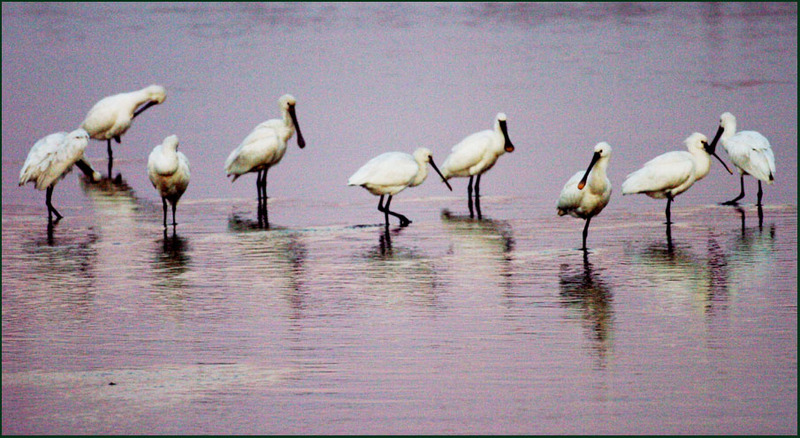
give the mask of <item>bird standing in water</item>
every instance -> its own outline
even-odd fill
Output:
[[[46,205],[48,209],[48,223],[53,224],[53,215],[57,216],[55,222],[63,217],[52,205],[52,195],[55,185],[69,173],[75,163],[82,159],[89,140],[89,134],[81,128],[71,132],[59,132],[51,134],[37,141],[31,149],[24,164],[20,171],[19,184],[21,186],[28,182],[34,182],[36,190],[46,190]],[[94,176],[99,179],[99,174]]]
[[[113,157],[111,145],[112,138],[120,145],[122,135],[130,128],[132,120],[148,108],[157,104],[163,103],[166,97],[166,89],[159,85],[151,85],[140,90],[118,94],[106,97],[97,102],[89,111],[80,126],[94,139],[107,141],[108,163],[108,178],[112,178]]]
[[[589,166],[585,171],[578,171],[570,178],[561,191],[557,207],[558,216],[569,215],[586,220],[583,232],[583,243],[582,250],[587,251],[586,243],[590,220],[603,210],[610,200],[612,188],[606,173],[612,150],[609,144],[605,142],[600,142],[594,148],[594,153]]]
[[[775,167],[774,155],[769,140],[757,131],[742,131],[736,132],[736,118],[729,112],[724,112],[720,118],[720,124],[714,140],[719,139],[728,156],[740,173],[741,190],[739,195],[733,199],[722,203],[722,205],[737,205],[739,200],[745,197],[744,184],[744,175],[749,174],[758,180],[757,206],[762,206],[762,180],[770,185],[774,183]]]
[[[282,115],[282,119],[271,119],[257,125],[245,138],[240,145],[231,152],[225,163],[224,169],[227,176],[233,176],[232,182],[246,173],[257,172],[258,217],[266,216],[267,206],[267,173],[270,167],[278,164],[286,152],[288,140],[297,132],[297,142],[300,149],[305,148],[305,141],[301,133],[295,110],[296,100],[291,94],[284,94],[278,101]]]
[[[470,177],[467,189],[468,197],[468,208],[470,212],[470,218],[474,217],[472,191],[473,193],[473,179],[475,179],[475,206],[477,210],[478,220],[482,217],[479,200],[479,189],[481,176],[487,171],[493,167],[500,155],[506,152],[514,152],[514,147],[508,135],[506,114],[501,112],[497,114],[493,129],[481,131],[468,136],[453,147],[451,153],[445,160],[442,166],[442,173],[445,179],[449,179],[453,177]]]
[[[172,135],[165,138],[162,144],[156,146],[149,155],[147,169],[149,179],[162,198],[164,227],[167,228],[167,200],[172,205],[172,223],[173,227],[177,225],[175,218],[176,214],[176,205],[188,186],[190,179],[189,161],[183,153],[177,150],[179,143],[177,135]]]
[[[429,162],[452,192],[452,188],[434,163],[431,151],[426,148],[418,148],[413,155],[401,152],[386,152],[370,160],[355,172],[348,180],[348,186],[362,186],[374,195],[380,196],[378,210],[384,213],[386,228],[389,224],[389,215],[397,217],[400,221],[400,226],[404,227],[412,223],[406,216],[389,210],[392,197],[406,188],[416,186],[424,182],[428,174],[427,166]],[[385,194],[389,196],[384,207],[383,203]]]

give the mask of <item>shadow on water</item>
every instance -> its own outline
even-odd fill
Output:
[[[583,251],[583,263],[580,270],[571,269],[569,264],[560,264],[559,281],[561,302],[564,307],[579,311],[598,359],[600,368],[605,368],[607,355],[610,348],[613,331],[614,312],[613,307],[613,294],[611,289],[594,268],[590,261],[588,252]]]

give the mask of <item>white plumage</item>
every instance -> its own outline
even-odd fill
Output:
[[[587,220],[583,231],[583,245],[582,249],[586,250],[586,242],[589,224],[592,218],[601,212],[609,202],[612,190],[611,184],[606,173],[612,150],[609,144],[605,142],[600,142],[594,148],[593,157],[587,170],[577,172],[570,178],[561,191],[557,206],[558,216],[569,215]]]
[[[501,154],[514,151],[514,147],[508,135],[507,128],[507,116],[503,113],[497,113],[493,129],[482,131],[469,135],[453,147],[451,152],[442,165],[442,173],[445,179],[456,177],[469,177],[468,190],[468,205],[470,212],[470,217],[474,217],[472,198],[473,177],[477,176],[475,183],[475,201],[480,219],[481,215],[479,201],[479,188],[481,175],[493,167]]]
[[[70,172],[73,165],[83,158],[84,152],[88,144],[89,136],[85,130],[79,129],[71,132],[59,132],[51,134],[37,141],[31,149],[20,171],[19,184],[21,186],[29,182],[33,182],[37,190],[46,190],[46,204],[48,208],[48,218],[52,223],[52,214],[56,214],[57,220],[63,217],[52,205],[51,199],[54,186]]]
[[[162,198],[164,218],[164,226],[167,227],[167,200],[172,205],[173,226],[177,225],[175,219],[175,214],[177,203],[187,188],[190,180],[189,161],[183,153],[177,150],[179,143],[177,135],[172,135],[165,138],[162,143],[153,149],[148,158],[147,169],[149,179]]]
[[[452,189],[449,184],[434,163],[431,151],[426,148],[418,148],[413,155],[401,152],[388,152],[377,156],[369,161],[356,171],[348,180],[348,186],[362,186],[372,194],[380,196],[378,210],[384,213],[387,227],[389,222],[388,215],[392,215],[399,218],[401,227],[412,223],[404,216],[389,210],[389,205],[393,196],[408,187],[413,187],[422,183],[428,175],[427,164],[428,162],[440,176],[451,191]],[[384,195],[389,195],[385,207],[383,205]]]
[[[297,141],[300,148],[304,148],[305,144],[297,119],[295,111],[296,99],[291,95],[285,94],[278,101],[282,115],[282,119],[271,119],[257,125],[253,131],[249,133],[238,147],[233,150],[226,160],[224,168],[227,176],[232,176],[232,182],[247,173],[257,172],[257,185],[259,209],[266,209],[267,198],[266,189],[267,172],[271,166],[278,164],[285,154],[288,140],[297,132]]]
[[[111,177],[113,158],[110,139],[114,139],[117,143],[121,143],[121,137],[130,127],[133,119],[149,107],[164,102],[166,95],[166,91],[164,87],[157,85],[151,85],[140,90],[112,95],[104,98],[99,101],[90,109],[81,125],[83,129],[87,131],[91,138],[99,140],[107,140],[107,145],[109,162],[108,167],[108,176]]]
[[[726,170],[730,171],[725,164],[715,153],[716,142],[709,145],[706,136],[700,133],[693,133],[685,141],[688,151],[673,151],[662,154],[645,163],[642,168],[628,175],[622,185],[622,195],[643,193],[652,198],[660,199],[668,198],[666,212],[667,224],[670,224],[670,206],[674,197],[686,190],[709,173],[711,163],[710,155],[714,155],[723,165]]]
[[[774,155],[769,142],[761,133],[754,131],[742,131],[736,132],[736,119],[730,112],[726,112],[721,115],[719,128],[715,137],[720,139],[722,145],[731,161],[736,167],[740,173],[741,193],[735,198],[722,204],[727,205],[735,205],[745,196],[744,187],[744,175],[749,174],[758,180],[758,200],[757,205],[761,207],[762,191],[761,180],[771,185],[774,181],[775,169],[775,162]]]

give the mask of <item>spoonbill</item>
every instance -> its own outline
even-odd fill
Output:
[[[56,222],[63,217],[53,206],[51,200],[54,188],[58,181],[62,179],[71,171],[73,164],[82,159],[89,140],[89,134],[81,128],[71,132],[59,132],[51,134],[37,141],[31,149],[24,164],[20,171],[19,184],[21,186],[28,182],[34,182],[36,190],[46,190],[46,205],[48,209],[48,223],[53,223],[52,214],[56,215]],[[99,174],[94,176],[99,178]]]
[[[189,161],[183,153],[177,150],[179,143],[177,135],[170,135],[163,140],[162,144],[155,146],[148,158],[147,169],[149,179],[162,198],[164,227],[167,228],[167,200],[172,205],[172,223],[173,227],[177,225],[175,218],[175,212],[177,204],[189,184],[190,176]]]
[[[90,138],[107,141],[108,161],[108,177],[111,178],[113,159],[111,144],[113,138],[120,145],[121,137],[130,127],[133,119],[151,106],[164,102],[166,95],[165,87],[158,85],[151,85],[140,90],[116,94],[104,98],[99,101],[90,109],[80,127],[89,132]]]
[[[728,172],[732,174],[730,170],[715,152],[716,142],[708,143],[705,135],[695,132],[684,141],[689,151],[671,151],[658,156],[644,164],[644,167],[628,175],[622,185],[623,195],[640,193],[644,193],[654,199],[668,198],[666,209],[666,222],[668,226],[672,223],[670,219],[670,206],[675,196],[687,190],[695,181],[699,181],[709,173],[711,163],[710,155],[716,157],[722,164]]]
[[[568,215],[586,220],[583,232],[583,244],[582,248],[585,252],[589,225],[592,218],[600,213],[609,202],[612,191],[612,186],[606,174],[606,170],[610,159],[612,149],[608,143],[600,142],[594,148],[594,153],[588,168],[584,171],[578,171],[567,181],[560,194],[557,207],[558,216]]]
[[[401,152],[387,152],[373,158],[356,171],[348,180],[348,186],[361,186],[371,193],[380,196],[378,210],[384,213],[387,228],[389,224],[389,215],[397,217],[400,221],[400,226],[405,227],[412,222],[403,215],[389,210],[392,197],[406,188],[416,186],[424,182],[428,173],[426,164],[430,163],[433,168],[452,192],[452,188],[435,164],[430,150],[426,148],[417,148],[413,155]],[[385,206],[383,206],[384,195],[388,195]]]
[[[449,179],[453,177],[470,177],[467,189],[468,197],[468,206],[471,218],[474,217],[472,196],[473,180],[476,176],[475,183],[475,204],[480,220],[481,214],[479,200],[479,187],[481,175],[493,167],[500,155],[506,152],[514,152],[514,147],[507,133],[507,115],[501,112],[497,114],[493,129],[481,131],[468,136],[453,147],[451,153],[445,160],[442,166],[442,173],[445,179]]]
[[[737,197],[729,201],[723,202],[722,205],[737,205],[739,200],[745,196],[744,185],[744,175],[749,174],[758,180],[758,191],[757,206],[762,206],[762,180],[770,185],[774,182],[775,166],[774,155],[769,142],[761,133],[754,131],[742,131],[736,132],[736,118],[729,112],[725,112],[720,117],[720,124],[717,132],[714,141],[720,140],[729,157],[740,173],[741,192]]]
[[[231,183],[246,173],[257,172],[257,186],[259,214],[266,212],[267,198],[267,173],[270,167],[279,163],[286,151],[288,141],[297,130],[297,144],[301,149],[305,147],[305,141],[300,130],[295,111],[296,98],[288,93],[279,98],[278,102],[282,115],[282,119],[271,119],[259,124],[249,133],[238,147],[231,152],[225,163],[224,169],[227,176],[233,176]]]

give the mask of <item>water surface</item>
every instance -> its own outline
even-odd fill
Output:
[[[795,4],[157,4],[3,4],[2,433],[782,433],[797,433],[797,213],[796,204],[797,14]],[[48,230],[43,193],[15,183],[30,145],[50,132],[74,129],[99,97],[160,82],[168,89],[168,100],[139,116],[114,153],[124,184],[86,184],[74,172],[55,188],[54,203],[66,218]],[[739,181],[714,164],[709,175],[676,199],[669,239],[665,233],[663,202],[640,196],[619,196],[623,177],[654,155],[679,148],[694,130],[712,136],[723,111],[735,113],[742,129],[757,129],[772,141],[778,167],[776,184],[765,187],[764,209],[754,207],[756,184],[750,178],[741,208],[716,205],[738,193]],[[428,147],[441,163],[452,145],[471,132],[489,128],[498,111],[506,112],[516,152],[503,156],[481,182],[483,221],[466,218],[465,180],[453,180],[452,194],[436,178],[396,196],[391,205],[415,222],[385,233],[375,197],[345,181],[359,166],[380,152]],[[294,94],[307,147],[301,151],[293,138],[283,161],[269,173],[270,229],[257,226],[254,176],[225,182],[222,166],[226,156],[258,122],[278,116],[277,98],[286,91]],[[583,221],[555,216],[555,203],[563,183],[591,160],[591,147],[603,139],[615,148],[608,171],[615,190],[608,208],[591,223],[588,255],[579,250]],[[178,208],[178,228],[163,234],[160,201],[143,172],[149,150],[173,132],[192,163],[192,181]],[[93,140],[86,152],[94,167],[105,169],[105,144]]]

